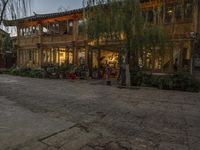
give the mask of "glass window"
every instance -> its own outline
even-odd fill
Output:
[[[78,28],[79,34],[83,34],[84,32],[84,21],[83,20],[79,20],[78,25],[79,23]]]
[[[151,10],[147,12],[148,16],[148,22],[152,23],[154,20],[154,14],[153,10]]]
[[[165,16],[165,23],[171,23],[172,21],[172,19],[174,11],[172,6],[168,6],[166,7]]]
[[[181,21],[182,19],[182,8],[179,4],[177,7],[176,5],[175,16],[177,21]]]
[[[73,34],[73,20],[69,20],[68,23],[67,27],[68,25],[68,34]]]
[[[186,19],[192,19],[193,13],[192,14],[193,9],[193,5],[191,4],[193,4],[193,0],[185,0],[184,5],[184,19],[188,20]]]

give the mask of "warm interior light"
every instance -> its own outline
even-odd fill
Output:
[[[169,15],[170,14],[174,12],[172,10],[168,10]]]

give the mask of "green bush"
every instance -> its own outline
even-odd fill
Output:
[[[44,76],[45,74],[43,70],[31,70],[29,73],[29,77],[36,78],[44,78]]]
[[[131,84],[134,86],[141,86],[142,84],[144,74],[143,73],[138,66],[134,66],[133,69],[130,70],[131,76]]]
[[[160,89],[171,90],[176,90],[194,92],[198,92],[200,89],[200,84],[198,80],[194,79],[191,75],[184,73],[180,73],[172,75],[156,75],[150,74],[140,71],[134,71],[136,72],[131,72],[131,82],[133,86],[140,86],[155,87]]]
[[[13,75],[20,76],[30,77],[35,78],[43,78],[44,76],[44,71],[43,70],[39,70],[33,69],[33,70],[28,68],[24,68],[16,69],[18,68],[14,68],[10,69],[9,73]]]

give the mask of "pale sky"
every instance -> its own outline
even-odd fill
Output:
[[[63,8],[67,9],[68,10],[79,8],[83,7],[82,6],[82,0],[32,0],[32,12],[35,12],[39,14],[44,13],[49,13],[58,12],[58,9],[62,7]],[[33,15],[32,13],[31,15]]]

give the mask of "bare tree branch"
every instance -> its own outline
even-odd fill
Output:
[[[31,10],[31,0],[0,0],[0,25],[2,25],[3,20],[8,19],[15,19],[26,16],[29,11],[30,8]]]
[[[3,1],[5,0],[2,0],[3,8],[1,12],[0,21],[0,26],[2,24],[4,13],[6,9],[6,7],[8,3],[9,0]]]

